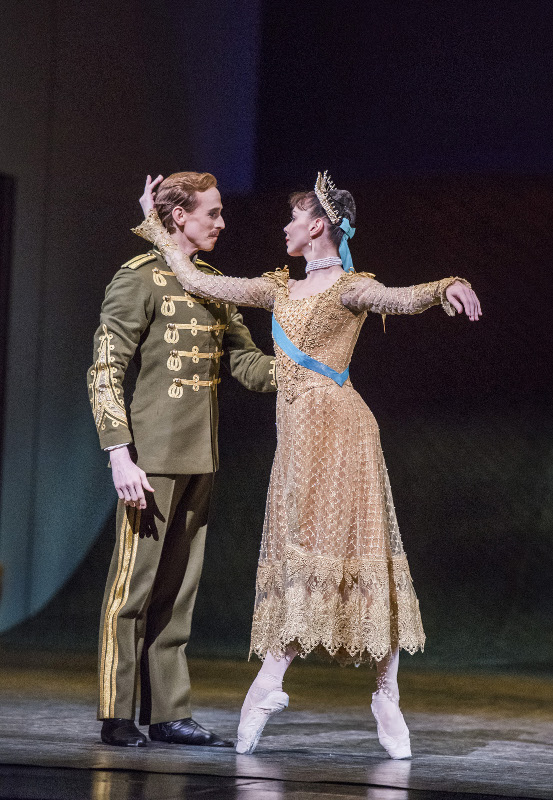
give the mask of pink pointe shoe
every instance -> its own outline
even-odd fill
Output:
[[[372,695],[373,699],[371,706],[372,713],[377,723],[377,733],[379,741],[390,757],[397,760],[402,759],[411,758],[411,753],[409,731],[398,704],[383,692],[377,692]],[[404,730],[398,735],[392,736],[385,732],[379,713],[379,706],[384,712],[384,704],[394,706],[401,718]]]
[[[270,692],[263,700],[252,706],[241,723],[238,728],[238,740],[236,746],[236,752],[239,754],[250,754],[254,752],[264,728],[270,718],[287,707],[289,702],[289,697],[285,692],[275,690]]]

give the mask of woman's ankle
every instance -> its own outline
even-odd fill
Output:
[[[283,677],[282,675],[276,675],[260,670],[254,681],[255,684],[260,688],[271,690],[277,690],[282,689]]]
[[[395,695],[383,690],[376,690],[372,695],[372,700],[384,700],[390,702],[399,707],[399,694],[395,694]]]
[[[373,696],[383,695],[393,702],[399,705],[399,689],[397,679],[397,673],[391,672],[388,670],[382,670],[379,675],[377,672],[376,686],[376,690]]]

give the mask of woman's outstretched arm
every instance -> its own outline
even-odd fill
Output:
[[[433,282],[406,287],[387,287],[367,275],[360,273],[358,277],[352,279],[352,283],[345,293],[341,295],[342,303],[354,312],[369,311],[382,314],[414,314],[421,313],[432,306],[441,304],[448,315],[453,316],[457,312],[465,312],[471,321],[477,321],[482,313],[478,299],[468,282],[463,279],[452,277]]]
[[[153,243],[160,251],[181,284],[186,291],[214,301],[221,301],[243,306],[259,307],[271,310],[274,304],[276,285],[270,278],[264,277],[249,279],[206,274],[196,268],[189,256],[184,253],[172,239],[161,222],[156,211],[152,210],[141,224],[132,230],[138,235]]]

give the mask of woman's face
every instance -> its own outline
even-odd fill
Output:
[[[309,244],[311,239],[310,230],[314,220],[309,217],[309,211],[300,208],[296,206],[292,209],[291,216],[291,220],[284,229],[286,239],[287,251],[290,256],[298,256],[305,255],[309,249]]]

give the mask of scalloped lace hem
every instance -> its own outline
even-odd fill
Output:
[[[293,548],[287,548],[285,561],[271,564],[261,563],[258,570],[256,606],[253,617],[250,657],[254,653],[263,660],[268,652],[278,658],[291,644],[303,659],[312,651],[327,655],[341,664],[379,661],[398,646],[411,654],[424,649],[425,639],[418,603],[413,587],[407,560],[404,554],[383,560],[369,559],[344,560],[304,554]]]

